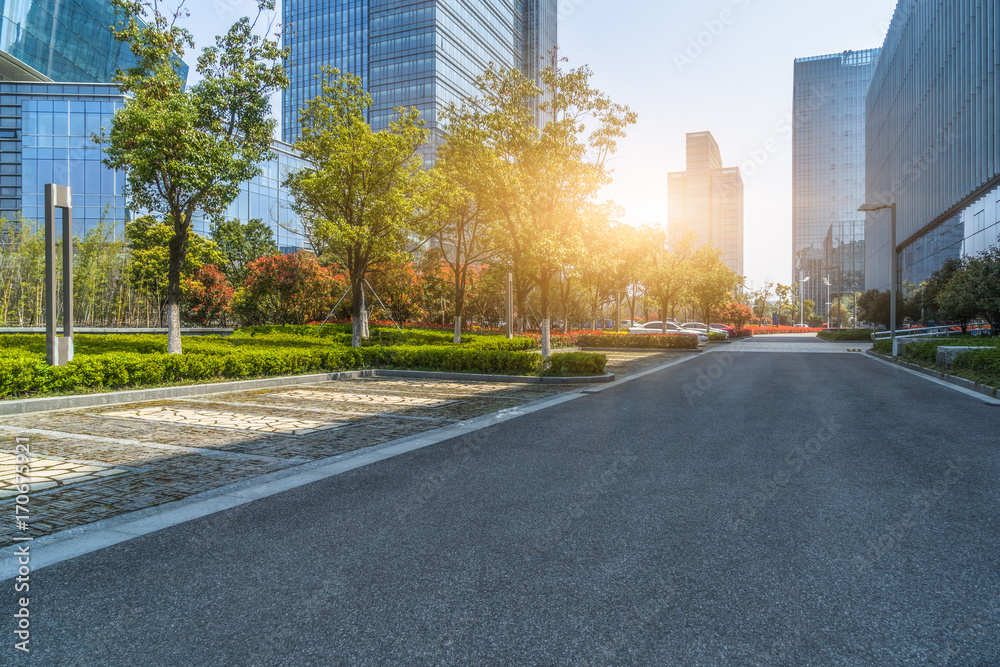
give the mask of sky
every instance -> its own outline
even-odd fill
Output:
[[[897,0],[579,0],[560,0],[560,49],[571,67],[588,64],[595,72],[592,84],[637,112],[639,120],[620,147],[613,163],[614,181],[603,194],[623,207],[629,224],[667,223],[667,173],[685,170],[685,133],[710,130],[719,144],[725,167],[740,166],[745,184],[745,270],[749,284],[758,285],[765,280],[789,284],[792,278],[792,141],[782,126],[791,120],[794,58],[881,47]],[[256,11],[253,0],[199,0],[190,6],[191,17],[184,24],[194,33],[198,51],[240,16]]]

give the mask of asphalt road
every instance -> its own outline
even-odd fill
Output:
[[[1000,665],[1000,409],[857,354],[718,353],[457,439],[33,572],[30,661],[12,651],[13,634],[3,633],[0,663],[43,665],[660,665]]]

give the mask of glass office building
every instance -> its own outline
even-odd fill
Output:
[[[802,286],[803,298],[816,303],[815,312],[825,314],[830,311],[825,305],[828,297],[835,303],[839,294],[860,292],[864,286],[864,214],[856,211],[865,199],[865,97],[878,61],[879,49],[873,49],[797,59],[794,64],[793,141],[793,280]]]
[[[48,183],[67,184],[73,189],[74,235],[81,237],[104,221],[120,231],[133,214],[128,210],[123,191],[125,174],[108,169],[102,163],[103,151],[92,139],[92,134],[110,126],[114,111],[124,105],[124,99],[115,86],[108,84],[23,83],[1,82],[0,87],[0,214],[10,220],[23,216],[28,221],[44,221],[44,185]],[[243,220],[260,219],[273,228],[278,246],[285,252],[293,252],[306,246],[303,238],[296,232],[298,220],[292,211],[289,197],[280,184],[286,173],[305,164],[287,145],[275,143],[275,158],[261,165],[262,173],[241,186],[239,195],[225,215]],[[204,235],[209,233],[210,221],[199,215],[192,224],[195,232]]]
[[[133,66],[135,59],[128,47],[113,38],[110,27],[117,23],[115,10],[108,0],[0,0],[0,81],[46,81],[92,83],[110,83],[117,69]],[[186,78],[188,66],[180,62],[180,74]]]
[[[390,0],[284,0],[283,22],[290,26],[288,71],[292,83],[283,94],[282,138],[291,144],[300,136],[299,110],[320,91],[317,79],[322,65],[332,66],[360,77],[374,100],[369,119],[373,129],[383,129],[395,115],[395,107],[417,107],[435,138],[439,129],[439,110],[477,93],[473,82],[490,65],[520,68],[528,76],[535,79],[543,58],[557,43],[557,0],[420,0],[405,2]],[[423,154],[431,161],[434,154],[434,138]]]
[[[906,290],[921,284],[949,258],[974,255],[997,243],[1000,232],[1000,113],[996,97],[1000,84],[1000,5],[980,0],[906,0],[896,8],[867,97],[867,199],[870,204],[897,204],[898,283]],[[869,213],[866,225],[866,289],[889,290],[892,252],[889,210]]]
[[[686,228],[694,233],[699,245],[709,244],[721,250],[723,262],[738,275],[744,275],[744,197],[742,177],[739,168],[724,168],[718,144],[710,132],[686,134],[686,171],[668,174],[668,223],[672,229]]]

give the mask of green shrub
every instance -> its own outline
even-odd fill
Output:
[[[696,335],[682,334],[678,335],[648,334],[583,334],[577,337],[577,344],[581,347],[636,349],[698,349],[698,339]]]
[[[969,352],[959,355],[956,360],[954,366],[957,371],[978,381],[995,387],[1000,386],[1000,348],[994,347],[988,347],[982,349]]]
[[[818,337],[830,341],[840,341],[847,342],[862,341],[869,342],[873,333],[873,329],[853,329],[851,330],[827,330],[817,333]]]
[[[542,359],[538,354],[531,353],[497,350],[478,350],[439,346],[393,346],[389,347],[372,347],[360,348],[366,366],[385,368],[512,375],[529,375],[536,374],[542,369]]]
[[[605,355],[596,353],[580,352],[552,354],[545,364],[543,375],[560,377],[597,376],[604,374],[607,360]]]
[[[892,351],[891,340],[877,340],[873,342],[873,350],[881,354],[890,355]]]
[[[710,342],[720,342],[725,341],[729,339],[728,335],[724,333],[713,331],[706,332]]]
[[[481,350],[492,350],[521,351],[538,349],[540,345],[538,340],[527,337],[516,337],[512,339],[508,339],[500,336],[470,336],[467,343],[464,336],[462,348]]]

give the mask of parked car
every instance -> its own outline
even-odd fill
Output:
[[[639,327],[629,328],[628,332],[631,334],[662,334],[665,326],[667,335],[680,335],[684,334],[693,335],[697,335],[699,342],[708,342],[709,338],[706,332],[685,328],[673,322],[669,322],[653,321]]]
[[[680,325],[684,328],[689,329],[695,329],[703,331],[708,331],[708,327],[706,324],[697,322],[689,322],[682,325]]]
[[[714,329],[724,331],[731,337],[736,337],[737,333],[736,329],[730,326],[722,324],[710,324],[711,328]]]

